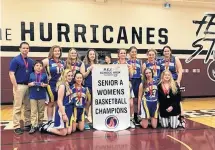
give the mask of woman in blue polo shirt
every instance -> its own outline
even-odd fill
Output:
[[[21,42],[19,50],[22,53],[12,59],[10,63],[9,71],[9,75],[11,82],[13,85],[14,102],[13,103],[13,120],[14,132],[17,134],[22,134],[23,130],[20,128],[21,112],[22,103],[24,103],[24,126],[25,124],[24,130],[25,130],[29,131],[31,127],[30,116],[30,111],[31,113],[30,106],[29,96],[28,85],[28,80],[30,75],[33,71],[33,60],[29,58],[28,59],[29,45],[27,42]]]
[[[56,46],[52,46],[50,49],[48,58],[44,59],[43,62],[44,66],[46,70],[46,72],[48,76],[48,81],[47,92],[49,99],[49,101],[47,101],[48,104],[47,111],[48,120],[51,124],[52,122],[53,114],[53,110],[55,102],[57,101],[57,97],[56,84],[58,80],[61,75],[61,74],[64,69],[64,63],[61,59],[62,53],[62,49],[60,46],[54,45]]]
[[[42,73],[43,65],[42,61],[39,61],[39,60],[35,62],[34,67],[34,72],[30,74],[29,82],[28,84],[30,92],[30,96],[31,112],[31,122],[32,126],[30,131],[28,132],[31,134],[35,132],[37,128],[38,127],[42,125],[44,116],[44,112],[46,95],[46,88],[48,84],[47,77],[48,76],[44,73]],[[38,118],[37,116],[38,113]]]

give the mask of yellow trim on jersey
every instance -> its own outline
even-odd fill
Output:
[[[146,118],[150,118],[150,114],[146,103],[146,99],[144,95],[143,98],[143,106],[146,112],[145,111],[146,115]]]
[[[74,112],[71,118],[74,122],[75,121],[76,124],[77,116],[77,108],[75,106],[74,111]]]
[[[158,114],[159,104],[158,102],[157,104],[156,108],[157,106],[154,116],[154,118],[158,119],[156,118],[158,118]]]
[[[83,109],[83,112],[81,118],[82,121],[85,121],[85,116],[84,118],[85,113],[85,109]]]
[[[48,94],[50,99],[49,100],[49,101],[54,102],[54,96],[52,92],[51,87],[49,84],[47,87],[47,94]]]
[[[49,64],[46,66],[46,72],[49,80],[50,79],[51,79],[50,67]]]
[[[87,102],[91,103],[91,95],[88,88],[86,88],[86,101],[89,101]]]

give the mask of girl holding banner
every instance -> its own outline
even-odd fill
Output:
[[[47,132],[59,135],[64,136],[68,134],[71,134],[72,130],[72,122],[73,120],[71,119],[73,114],[74,108],[74,107],[71,101],[71,92],[69,84],[72,80],[73,76],[72,71],[68,69],[64,70],[66,71],[63,71],[59,80],[56,85],[56,89],[58,93],[57,105],[55,113],[55,116],[54,127],[49,123],[44,124],[40,129],[41,132]]]
[[[59,46],[56,45],[51,47],[49,53],[48,58],[46,58],[42,61],[46,70],[46,72],[48,76],[48,80],[49,84],[47,87],[48,101],[45,103],[48,103],[47,112],[48,119],[49,123],[53,123],[52,121],[53,115],[53,111],[55,103],[55,100],[56,102],[58,98],[58,94],[56,90],[56,84],[58,80],[61,75],[61,73],[64,69],[64,63],[61,59],[62,54],[62,50],[60,46]]]
[[[92,100],[92,73],[93,65],[98,63],[98,53],[93,49],[89,49],[87,52],[86,56],[85,57],[81,66],[80,71],[83,75],[84,79],[85,78],[84,85],[87,89],[88,87],[89,93],[90,91],[91,98]],[[90,104],[91,106],[91,101],[88,101],[86,105],[86,113],[87,117],[89,113]],[[89,129],[89,126],[86,122],[85,125],[85,129]]]
[[[77,124],[78,124],[78,129],[81,131],[85,130],[84,129],[84,118],[85,108],[87,101],[89,104],[91,100],[91,96],[89,92],[88,88],[86,88],[82,86],[83,80],[83,75],[79,72],[77,72],[74,76],[74,83],[72,87],[71,88],[71,93],[72,91],[71,98],[72,103],[74,106],[74,112],[72,117],[73,123],[73,133],[74,131],[75,133]]]
[[[149,68],[146,68],[143,73],[144,77],[144,81],[140,84],[139,88],[138,107],[138,111],[142,120],[141,123],[140,123],[143,128],[147,128],[148,126],[148,120],[151,119],[151,123],[153,128],[157,128],[158,109],[159,107],[158,100],[158,96],[157,81],[153,79],[153,70]]]
[[[126,59],[126,55],[127,53],[126,49],[119,49],[118,52],[118,61],[117,61],[112,64],[126,64],[128,65],[129,75],[129,80],[131,80],[131,78],[133,75],[134,71],[130,64],[129,65]],[[129,89],[130,87],[130,118],[131,116],[130,126],[131,128],[135,128],[134,121],[134,110],[133,99],[134,97],[133,90],[131,82],[129,85],[130,85]]]
[[[77,72],[80,72],[80,68],[82,64],[82,63],[79,58],[77,50],[75,48],[71,48],[68,53],[68,56],[66,61],[65,64],[66,69],[70,69],[72,72],[74,76]],[[73,81],[69,84],[72,85],[74,84],[74,81]]]
[[[131,77],[131,82],[135,98],[134,96],[134,120],[136,125],[139,125],[138,116],[137,116],[138,100],[138,96],[139,86],[141,82],[141,78],[142,60],[141,62],[138,58],[137,60],[137,48],[133,46],[129,48],[129,52],[130,58],[127,62],[128,62],[129,65],[130,63],[132,70],[133,68],[133,75]]]

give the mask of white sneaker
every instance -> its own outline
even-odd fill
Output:
[[[133,121],[134,120],[130,120],[130,126],[131,128],[135,128],[135,125]]]

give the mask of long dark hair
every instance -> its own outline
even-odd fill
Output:
[[[147,84],[147,80],[146,73],[145,75],[146,70],[150,70],[152,74],[152,80],[154,76],[153,70],[150,68],[145,68],[144,73],[143,71],[144,75],[143,73],[144,78],[142,83],[143,85],[143,91],[145,91],[145,89],[146,89],[148,85]]]
[[[164,56],[164,55],[163,52],[164,54],[164,49],[167,48],[169,49],[171,53],[170,56],[172,56],[172,50],[170,46],[166,45],[166,47],[165,45],[161,51],[161,55]]]

